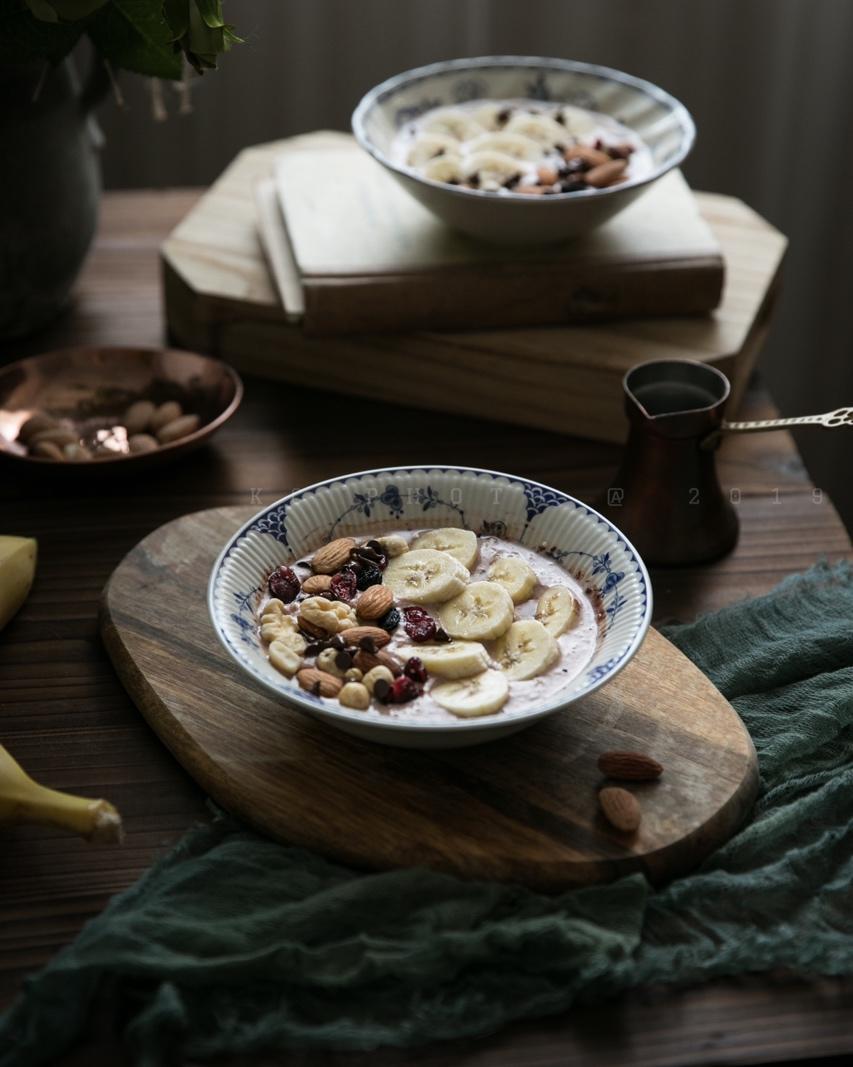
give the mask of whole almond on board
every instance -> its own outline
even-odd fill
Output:
[[[308,577],[304,580],[301,587],[303,592],[309,595],[317,595],[329,590],[331,583],[331,576],[326,574],[316,574]]]
[[[305,668],[298,671],[296,677],[301,688],[308,691],[324,697],[337,697],[343,685],[343,680],[327,672],[313,668]]]
[[[634,833],[638,828],[641,821],[641,808],[635,796],[626,790],[619,787],[608,787],[601,790],[598,794],[599,805],[607,821],[616,829],[625,833]]]
[[[374,585],[362,592],[356,603],[356,613],[360,618],[369,620],[382,618],[391,608],[394,602],[394,595],[389,587],[381,585]]]
[[[608,751],[600,755],[597,762],[599,770],[608,777],[616,779],[640,781],[650,781],[659,778],[663,772],[663,766],[650,756],[641,753],[626,751]]]
[[[389,643],[391,638],[389,633],[380,627],[366,625],[351,627],[340,631],[340,635],[344,642],[348,645],[358,646],[361,640],[368,637],[372,639],[376,648],[378,649]]]
[[[627,160],[617,159],[606,162],[594,167],[583,175],[588,185],[597,188],[604,188],[621,178],[627,167]]]
[[[313,572],[321,574],[332,574],[338,571],[349,559],[351,551],[357,542],[352,538],[339,538],[325,545],[318,550],[311,561]]]

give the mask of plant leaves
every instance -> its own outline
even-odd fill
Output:
[[[223,28],[225,23],[222,13],[222,7],[221,0],[194,0],[197,6],[200,14],[205,24],[212,29]]]
[[[46,0],[26,0],[27,5],[33,16],[43,22],[54,23],[58,21],[58,14],[52,5]]]
[[[52,5],[62,20],[75,20],[87,18],[103,5],[108,0],[51,0]]]
[[[99,9],[87,27],[92,40],[103,56],[115,66],[146,75],[179,81],[183,73],[180,52],[173,43],[172,34],[159,3],[152,6],[151,0],[112,0],[108,4]]]
[[[58,63],[73,49],[85,28],[82,24],[51,22],[45,22],[36,18],[22,5],[16,5],[16,10],[12,11],[0,1],[0,63],[19,63],[39,60]]]
[[[164,0],[164,14],[171,31],[173,41],[181,38],[187,33],[189,26],[189,5],[193,0]]]

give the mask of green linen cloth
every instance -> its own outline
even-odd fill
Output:
[[[761,794],[748,824],[697,871],[656,892],[637,874],[605,886],[546,897],[515,886],[464,881],[424,870],[361,874],[304,851],[267,841],[224,817],[191,832],[175,850],[85,927],[75,942],[27,982],[21,999],[0,1022],[1,1067],[50,1063],[84,1035],[98,995],[109,991],[118,1001],[128,1047],[136,1063],[153,1067],[181,1055],[197,1060],[221,1053],[292,1047],[360,1049],[485,1034],[515,1019],[559,1012],[647,983],[679,983],[782,967],[804,973],[847,974],[853,967],[853,568],[820,566],[785,581],[772,593],[666,633],[734,703],[754,739],[761,766]]]

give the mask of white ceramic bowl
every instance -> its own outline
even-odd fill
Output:
[[[450,60],[404,72],[381,83],[364,96],[352,116],[352,128],[359,143],[402,184],[405,189],[433,213],[454,228],[493,243],[538,244],[562,241],[598,226],[630,204],[664,174],[680,164],[691,149],[696,129],[688,110],[672,96],[651,83],[610,68],[557,58],[493,56]],[[391,159],[391,144],[400,127],[429,109],[479,99],[527,98],[575,105],[611,116],[638,133],[650,148],[655,163],[651,174],[609,188],[537,197],[514,193],[501,194],[453,186],[424,178]]]
[[[632,658],[648,629],[653,602],[647,570],[634,548],[609,521],[574,498],[543,485],[506,474],[464,467],[408,467],[376,470],[347,475],[300,490],[261,510],[228,541],[212,569],[207,602],[216,634],[232,657],[247,674],[283,701],[346,732],[391,745],[418,748],[450,748],[474,744],[511,734],[563,708],[607,683]],[[370,537],[394,529],[457,526],[507,537],[533,548],[550,544],[549,555],[600,597],[606,616],[596,653],[584,671],[553,700],[520,712],[502,712],[483,718],[424,724],[392,719],[375,710],[357,712],[303,690],[269,664],[259,637],[257,611],[274,567],[300,559],[338,536]]]

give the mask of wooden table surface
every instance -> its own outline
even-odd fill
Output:
[[[175,466],[101,491],[9,479],[0,481],[0,530],[39,538],[40,564],[32,597],[0,638],[0,738],[34,776],[48,785],[113,800],[124,813],[128,839],[121,849],[92,846],[43,828],[3,830],[0,870],[0,1005],[10,1002],[25,975],[48,960],[118,891],[133,883],[204,811],[203,795],[143,722],[116,679],[97,636],[98,596],[112,569],[136,542],[160,524],[187,512],[217,505],[266,503],[298,486],[348,471],[397,463],[456,463],[510,470],[591,499],[607,485],[617,462],[618,448],[554,434],[458,419],[249,379],[243,408],[210,447]],[[544,1067],[578,1061],[590,1067],[782,1062],[853,1053],[853,983],[831,980],[801,981],[776,975],[707,984],[687,991],[645,990],[610,1005],[510,1027],[491,1037],[408,1052],[288,1056],[288,1064],[383,1065],[399,1064]],[[654,574],[657,620],[685,619],[772,587],[779,579],[818,560],[853,556],[849,539],[829,499],[812,486],[787,433],[732,437],[720,453],[723,484],[740,492],[741,541],[733,555],[716,565]],[[199,195],[188,191],[113,193],[105,197],[101,229],[71,311],[40,337],[0,348],[2,361],[71,343],[154,344],[163,342],[156,252],[161,241]],[[101,1037],[64,1062],[92,1067],[121,1062],[106,1025]],[[767,400],[753,391],[748,400],[751,415],[767,411]],[[323,385],[323,367],[316,366],[317,386]],[[357,405],[359,430],[351,430]]]

